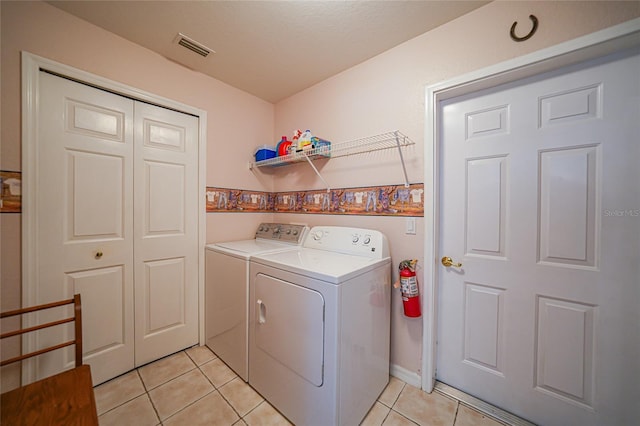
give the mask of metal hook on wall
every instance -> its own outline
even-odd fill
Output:
[[[521,42],[527,40],[533,36],[536,31],[538,27],[538,21],[537,17],[533,15],[529,15],[529,17],[532,22],[533,26],[529,33],[526,35],[522,37],[517,36],[515,33],[515,29],[517,25],[517,21],[514,22],[511,27],[510,31],[510,35],[513,40],[517,42]]]

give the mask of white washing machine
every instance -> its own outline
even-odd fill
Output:
[[[248,307],[249,263],[251,256],[261,253],[268,253],[299,248],[308,229],[305,225],[262,223],[256,231],[255,239],[216,243],[207,245],[205,253],[205,329],[206,345],[244,380],[248,381]]]
[[[299,250],[252,256],[250,264],[249,379],[249,383],[294,424],[307,426],[358,425],[389,382],[389,368],[391,290],[391,264],[387,239],[380,231],[353,228],[320,226],[312,228]]]

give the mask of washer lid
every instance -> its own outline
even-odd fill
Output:
[[[251,258],[253,262],[300,274],[301,275],[335,284],[340,284],[352,278],[385,264],[390,263],[390,258],[374,259],[366,257],[305,248],[297,250],[275,253],[259,254]]]
[[[214,251],[237,256],[247,257],[260,253],[264,253],[297,248],[297,246],[293,244],[259,239],[252,239],[250,240],[245,240],[225,242],[216,243],[207,245],[206,248]]]

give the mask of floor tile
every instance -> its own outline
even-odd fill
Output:
[[[191,405],[164,421],[162,426],[182,426],[186,425],[193,426],[229,426],[235,424],[239,419],[238,415],[222,397],[218,391],[213,391]]]
[[[190,357],[195,364],[199,366],[218,357],[206,346],[195,346],[186,350],[185,349],[186,354]]]
[[[242,418],[248,426],[291,426],[291,423],[266,401],[264,401],[250,412]]]
[[[218,389],[222,395],[231,405],[242,418],[261,403],[264,399],[252,388],[241,379],[238,377]]]
[[[137,371],[134,370],[121,376],[104,383],[94,388],[94,392],[95,396],[98,416],[112,409],[145,393],[145,389]]]
[[[94,388],[101,426],[119,425],[154,426],[210,425],[219,426],[291,426],[291,423],[206,347],[196,346],[137,369]],[[452,397],[436,392],[428,394],[391,376],[388,384],[363,421],[360,426],[505,426],[501,422],[474,409]]]
[[[460,402],[458,408],[454,425],[457,426],[502,426],[504,424],[488,416],[461,403]]]
[[[382,426],[416,426],[416,423],[404,417],[395,411],[391,410],[389,414],[385,420]],[[427,422],[423,424],[420,424],[420,426],[427,426]]]
[[[179,376],[197,367],[186,354],[182,351],[139,368],[139,372],[144,384],[148,391]]]
[[[161,423],[146,393],[100,416],[98,420],[100,426],[120,426],[125,425],[148,426],[154,426]]]
[[[200,368],[202,371],[209,379],[214,385],[216,389],[234,379],[237,375],[223,362],[218,358],[211,361],[200,366]]]
[[[199,369],[195,369],[150,391],[149,395],[154,406],[158,413],[161,420],[163,421],[182,409],[206,395],[215,389]]]
[[[370,410],[360,425],[365,426],[379,426],[383,424],[383,422],[389,413],[391,408],[377,401]]]
[[[385,389],[377,400],[389,407],[393,406],[404,387],[406,383],[394,377],[390,376],[389,382]]]
[[[450,426],[454,423],[457,405],[457,401],[444,396],[436,392],[428,393],[409,385],[405,385],[398,399],[392,408],[404,416],[421,425],[429,425],[438,426],[443,425]]]

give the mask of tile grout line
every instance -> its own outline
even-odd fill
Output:
[[[175,413],[168,417],[165,421],[168,420],[204,398],[212,393],[217,392],[225,402],[236,414],[240,420],[244,419],[240,415],[236,410],[220,391],[218,387],[214,384],[201,368],[201,365],[204,365],[214,361],[220,358],[211,351],[211,353],[214,354],[214,358],[200,364],[184,350],[185,353],[190,360],[194,363],[195,367],[204,377],[212,386],[213,390],[207,393],[201,397],[187,405],[182,408]],[[221,387],[229,383],[234,380],[237,376],[219,386]],[[164,421],[161,421],[161,424],[164,424]]]
[[[460,406],[460,401],[456,399],[456,408],[454,417],[452,426],[454,426],[456,425],[457,417],[459,412]]]
[[[416,422],[399,411],[395,409],[394,408],[402,393],[407,385],[407,383],[403,383],[402,387],[401,388],[390,407],[389,411],[385,417],[382,422],[383,425],[386,420],[387,420],[392,411],[403,418],[415,425],[419,425],[420,424]],[[387,405],[377,399],[376,400],[385,406]]]
[[[181,411],[187,407],[184,407],[171,415],[165,419],[161,418],[154,402],[150,394],[150,390],[147,391],[147,395],[150,401],[159,421],[159,425],[163,425],[165,421]],[[184,375],[193,370],[194,369],[190,369],[170,379],[156,386],[151,390],[156,389]],[[195,366],[194,370],[197,366],[184,350],[183,350],[168,356],[174,356],[182,351]],[[140,376],[144,386],[146,390],[147,389],[146,385]],[[135,370],[140,374],[138,369]]]
[[[140,376],[139,368],[136,368],[136,373],[145,391],[144,394],[148,399],[155,414],[158,421],[157,425],[162,425],[162,421],[155,405],[150,395],[146,385],[141,375]],[[121,404],[120,406],[124,405],[125,404]]]
[[[208,396],[217,391],[214,386],[214,389],[201,397],[190,403],[186,405],[162,421],[161,420],[162,425],[166,421],[170,419],[198,402]],[[155,410],[155,405],[154,408]]]
[[[211,352],[215,357],[199,365],[194,361],[198,369],[209,382],[218,393],[226,404],[231,408],[238,417],[238,421],[242,420],[246,424],[244,421],[244,416],[241,416],[239,412],[236,409],[220,390],[220,388],[228,384],[237,378],[241,379],[236,374],[234,377],[220,385],[219,387],[214,384],[204,372],[201,368],[201,365],[204,365],[219,359],[224,363],[212,350]],[[250,410],[245,416],[249,414],[266,401],[260,394],[262,401]],[[199,400],[203,398],[197,399]]]
[[[381,401],[379,400],[380,396],[375,400],[377,401],[393,410],[393,408],[398,400],[402,392],[407,384],[405,383],[404,382],[400,390],[395,398],[391,404],[392,405],[388,405]],[[384,394],[384,389],[383,392]]]
[[[218,387],[214,384],[204,372],[201,368],[201,365],[204,365],[219,359],[224,363],[212,350],[211,352],[214,356],[214,358],[207,361],[199,365],[196,363],[198,369],[209,382],[218,393],[223,400],[234,412],[238,416],[239,420],[243,420],[244,418],[227,399],[219,389],[220,388],[226,385],[232,381],[236,378],[240,378],[237,375],[231,379],[225,382]],[[264,402],[264,397],[263,401],[247,413],[248,414]]]
[[[143,392],[131,398],[126,400],[111,408],[99,414],[98,417],[104,416],[105,414],[109,413],[138,398],[146,394],[150,401],[151,402],[147,389],[138,371],[138,368],[137,368],[129,372],[124,373],[110,380],[114,380],[120,378],[134,371],[138,377],[143,387]],[[104,384],[110,382],[109,381],[100,384],[100,385],[94,386],[94,389]],[[155,408],[152,402],[152,406],[155,412]]]
[[[182,352],[186,355],[188,360],[191,361],[194,367],[166,381],[159,384],[151,389],[148,388],[139,372],[140,367],[136,368],[136,370],[146,392],[148,398],[154,410],[159,421],[158,425],[163,425],[165,421],[171,418],[211,393],[217,390],[215,386],[202,371],[196,361],[184,350],[183,350],[167,356],[166,358],[177,355]],[[197,369],[206,378],[213,387],[213,391],[207,393],[200,398],[183,407],[165,419],[161,419],[161,418],[149,391],[154,390],[179,378]],[[145,365],[153,364],[154,361]]]
[[[240,414],[227,398],[224,395],[219,389],[217,389],[221,397],[227,404],[236,414],[239,418],[239,419],[243,419],[243,415],[242,417]],[[234,380],[235,380],[236,377],[240,377],[238,376],[237,376],[232,379],[226,382],[220,387],[224,386]]]

